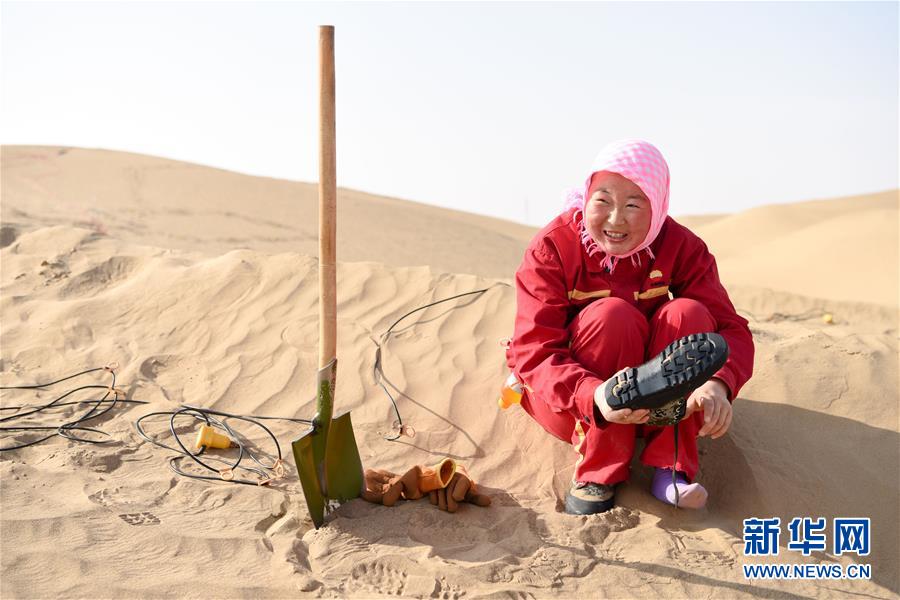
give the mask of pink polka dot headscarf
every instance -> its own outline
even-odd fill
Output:
[[[650,201],[651,207],[651,224],[646,237],[635,249],[623,255],[606,255],[585,228],[583,214],[575,214],[580,225],[582,242],[590,257],[602,253],[601,266],[612,272],[619,259],[631,257],[633,263],[640,264],[640,252],[645,250],[652,260],[654,256],[649,246],[656,238],[667,216],[669,201],[670,176],[668,166],[660,151],[649,142],[638,139],[627,139],[611,143],[604,147],[592,163],[591,172],[582,189],[574,188],[567,193],[565,210],[576,208],[579,212],[583,211],[585,202],[589,198],[590,184],[594,174],[601,171],[613,172],[622,175],[640,187]]]

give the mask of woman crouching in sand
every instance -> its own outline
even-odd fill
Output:
[[[698,471],[697,436],[724,436],[732,421],[731,403],[752,374],[754,347],[747,321],[738,315],[718,277],[715,259],[701,239],[668,216],[669,167],[657,148],[643,140],[625,140],[607,145],[595,160],[583,190],[570,193],[565,210],[534,237],[516,274],[517,310],[514,335],[507,351],[508,366],[524,388],[521,405],[547,432],[574,445],[579,455],[566,501],[567,513],[592,514],[609,510],[614,504],[614,485],[627,480],[636,437],[642,434],[646,441],[640,462],[655,468],[651,491],[660,501],[696,509],[705,506],[708,492],[698,483],[692,483]],[[674,403],[676,427],[649,426],[650,411],[635,407],[657,405],[686,395],[686,403]],[[690,367],[698,355],[706,355],[704,368]]]

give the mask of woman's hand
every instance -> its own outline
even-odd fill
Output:
[[[645,409],[632,410],[627,408],[616,410],[613,409],[607,404],[604,389],[606,383],[598,386],[594,393],[594,401],[601,413],[603,417],[607,422],[623,424],[641,424],[646,423],[649,418],[649,410]]]
[[[732,421],[732,407],[727,398],[727,386],[720,380],[714,378],[709,380],[694,391],[687,400],[686,411],[686,417],[698,410],[702,410],[704,414],[704,424],[698,433],[698,437],[708,435],[715,439],[725,434],[729,428]]]

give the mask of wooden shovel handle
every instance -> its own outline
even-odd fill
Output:
[[[334,52],[334,26],[319,26],[320,67],[319,72],[320,104],[319,121],[319,329],[319,367],[324,368],[336,355],[336,166],[335,83]]]

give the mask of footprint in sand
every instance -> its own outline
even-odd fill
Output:
[[[119,448],[111,452],[107,451],[97,451],[85,449],[76,451],[67,457],[66,463],[76,467],[87,467],[94,471],[102,473],[112,473],[121,467],[123,463],[123,457],[134,453],[135,450],[124,448]]]
[[[152,356],[144,360],[141,364],[139,368],[141,375],[148,380],[155,381],[160,371],[166,368],[168,362],[171,357],[167,355],[160,355],[158,356]]]
[[[438,582],[429,574],[415,574],[411,575],[398,565],[393,565],[389,559],[377,559],[377,560],[356,565],[350,573],[352,587],[382,594],[415,597],[433,597],[439,586]],[[449,590],[445,598],[458,597],[458,595],[450,595]]]
[[[407,574],[377,560],[373,562],[357,564],[351,571],[351,577],[353,585],[388,594],[398,594],[402,593]]]
[[[457,600],[465,595],[467,593],[458,586],[448,583],[446,577],[441,577],[437,584],[437,588],[432,596],[444,600]]]
[[[142,513],[120,514],[118,516],[127,523],[134,526],[159,525],[160,521],[154,514],[147,512],[140,512]]]
[[[588,545],[599,546],[608,538],[611,533],[624,531],[636,527],[640,521],[638,514],[626,507],[618,507],[601,515],[586,519],[577,530],[578,539]]]
[[[674,540],[674,548],[669,551],[669,555],[681,564],[689,565],[695,568],[728,567],[734,564],[735,558],[731,549],[723,550],[724,545],[712,538],[688,535],[673,534]]]
[[[106,508],[111,508],[111,503],[109,499],[109,494],[106,489],[102,489],[92,494],[88,495],[88,499],[93,502],[97,504]]]
[[[128,511],[124,514],[135,514],[142,513],[151,508],[159,506],[161,501],[165,495],[160,496],[156,483],[150,482],[135,487],[129,486],[108,488],[104,487],[90,494],[88,488],[83,491],[90,501],[106,509],[115,514],[119,514],[123,511]]]

